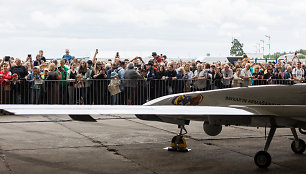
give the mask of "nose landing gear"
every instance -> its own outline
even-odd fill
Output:
[[[180,133],[176,136],[173,137],[171,141],[171,147],[165,148],[169,151],[170,151],[187,152],[191,150],[192,149],[188,149],[187,146],[185,138],[183,137],[186,133],[187,135],[187,131],[184,126],[185,125],[179,125],[180,131]]]

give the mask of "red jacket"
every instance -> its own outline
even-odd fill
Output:
[[[3,85],[10,85],[10,84],[9,80],[8,82],[3,81],[6,79],[11,80],[11,72],[9,71],[8,70],[5,74],[2,70],[0,73],[1,74],[3,75],[0,77],[0,83]]]

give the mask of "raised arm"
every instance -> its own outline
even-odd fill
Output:
[[[95,53],[92,60],[92,61],[94,65],[96,61],[96,57],[98,53],[98,49],[96,49]]]

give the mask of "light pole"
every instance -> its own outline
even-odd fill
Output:
[[[263,48],[262,46],[263,52],[263,59],[264,57],[264,40],[260,40],[262,43],[263,41]]]
[[[260,44],[261,43],[257,43],[258,47],[258,51],[259,51],[258,53],[260,54],[260,47],[261,49]]]
[[[271,36],[269,35],[265,35],[265,38],[266,36],[269,40],[269,44],[266,45],[269,45],[269,60],[270,58],[270,42]]]

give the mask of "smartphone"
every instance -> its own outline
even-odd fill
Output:
[[[96,52],[98,52],[98,49],[96,49]]]

